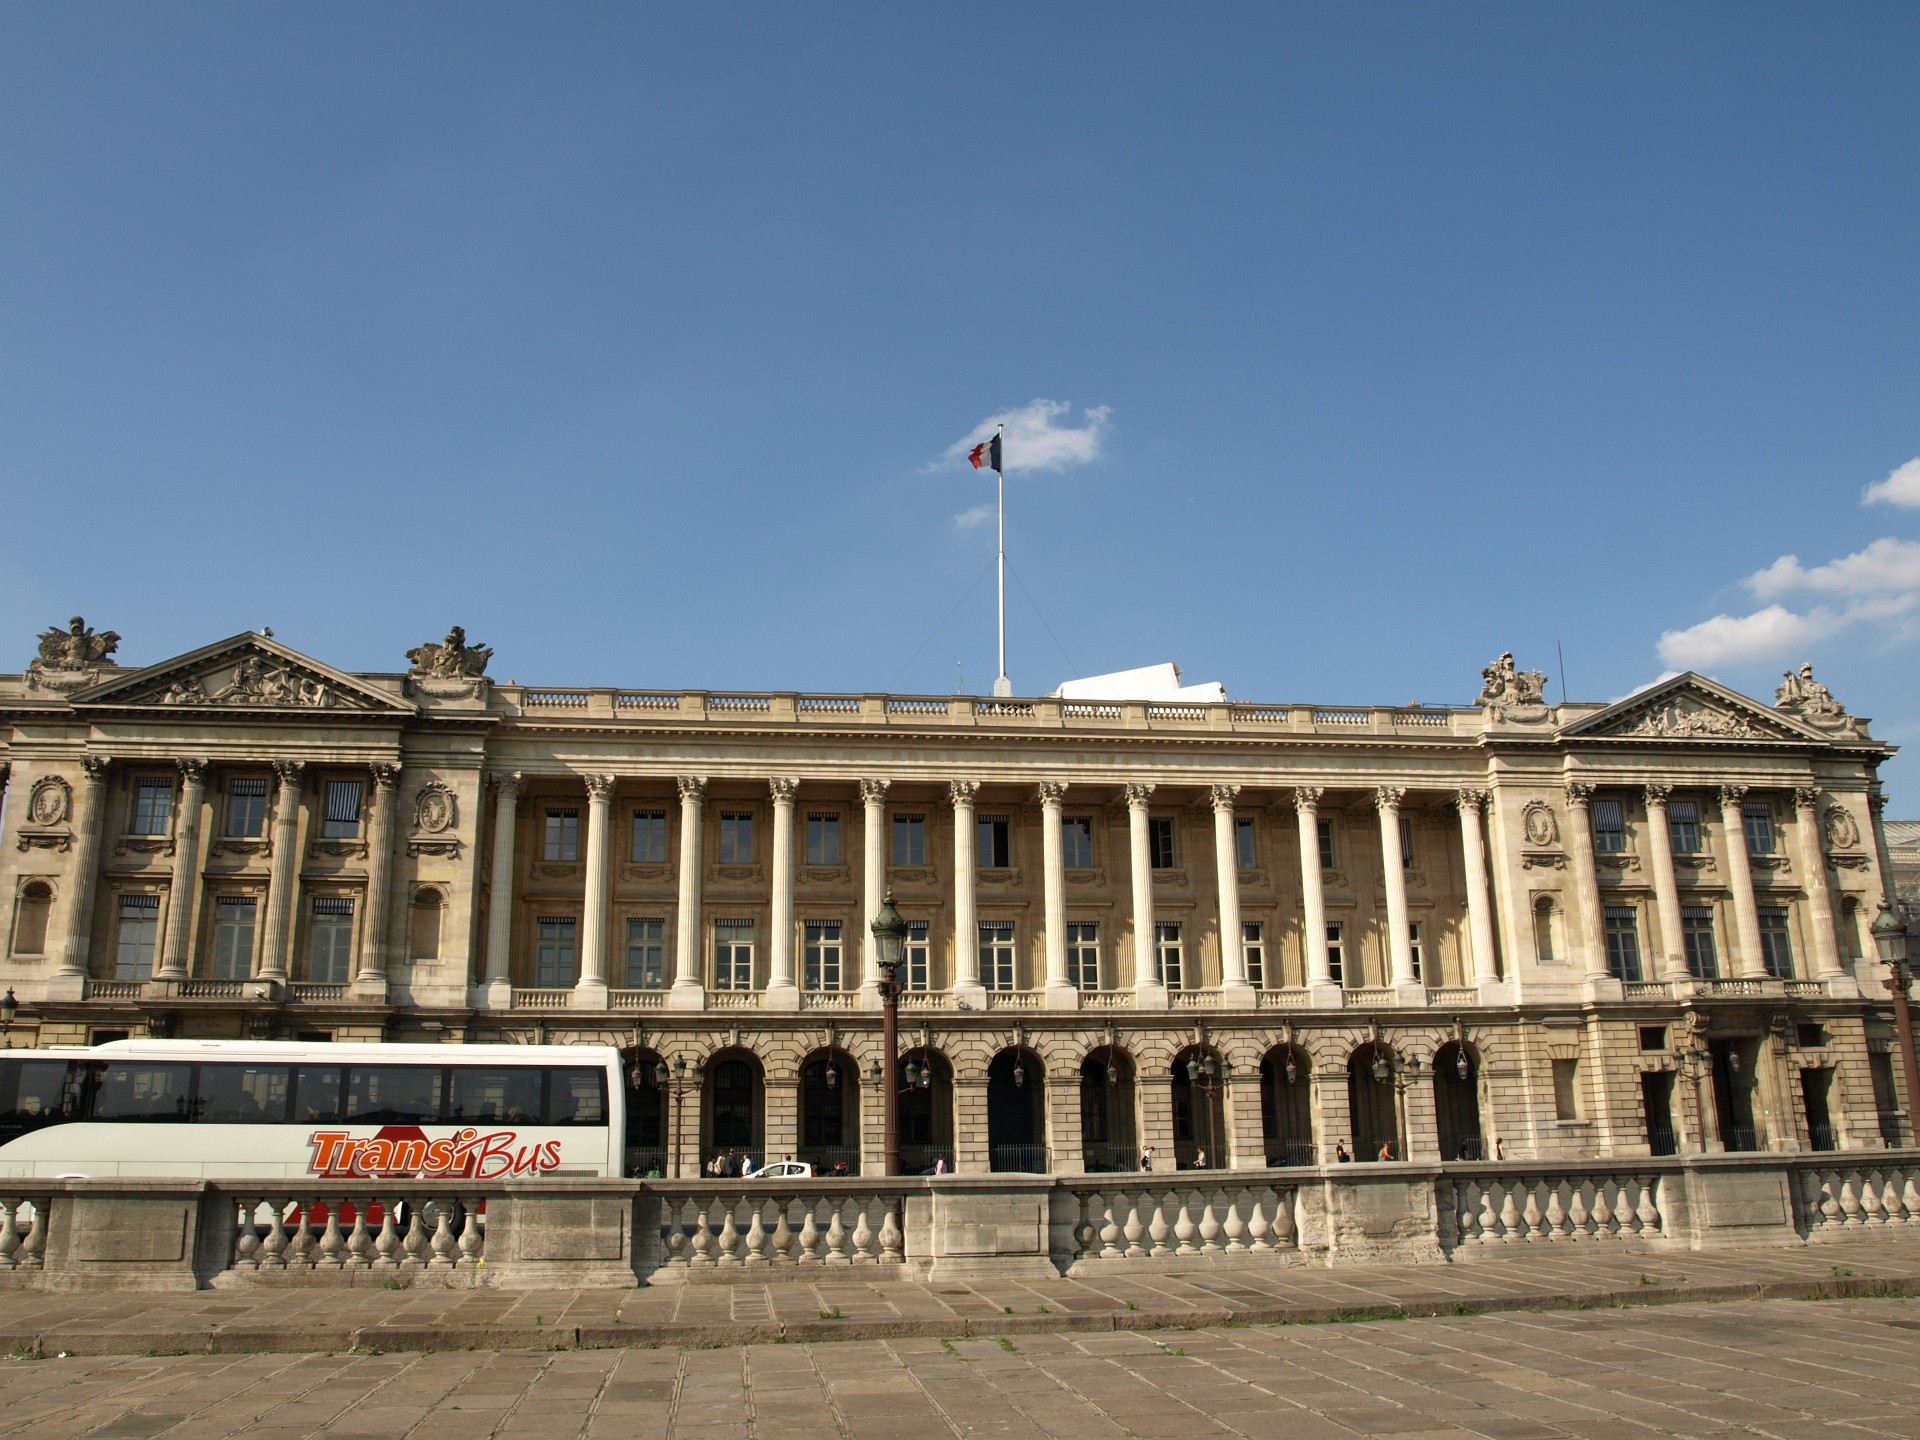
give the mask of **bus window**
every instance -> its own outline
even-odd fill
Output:
[[[553,1125],[605,1125],[607,1121],[604,1089],[605,1071],[592,1068],[557,1068],[548,1071],[548,1104],[547,1123]]]
[[[192,1068],[191,1064],[133,1061],[107,1063],[102,1070],[92,1109],[92,1119],[106,1121],[186,1121],[189,1117],[189,1096]]]
[[[439,1067],[366,1065],[349,1067],[345,1120],[422,1124],[440,1122],[442,1071]]]
[[[23,1060],[0,1062],[0,1129],[11,1135],[66,1119],[69,1066],[67,1061]]]
[[[333,1123],[342,1119],[341,1098],[344,1067],[328,1065],[303,1065],[296,1068],[294,1094],[291,1117],[295,1123]]]
[[[451,1103],[447,1118],[451,1122],[467,1122],[535,1124],[540,1120],[542,1071],[529,1067],[481,1067],[461,1066],[453,1069],[451,1076]]]
[[[238,1064],[204,1064],[199,1067],[196,1112],[199,1120],[214,1123],[276,1123],[287,1119],[289,1072],[285,1066],[254,1066]]]

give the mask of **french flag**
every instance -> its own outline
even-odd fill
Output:
[[[990,468],[1002,474],[1002,442],[1000,434],[996,433],[993,438],[974,447],[969,453],[968,457],[974,469]]]

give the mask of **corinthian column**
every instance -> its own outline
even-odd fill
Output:
[[[1208,791],[1213,811],[1223,1004],[1251,1008],[1256,1003],[1247,979],[1238,875],[1238,849],[1234,807],[1240,785],[1214,784]]]
[[[291,925],[296,899],[300,811],[305,763],[298,761],[277,761],[272,764],[276,777],[272,856],[270,866],[266,926],[262,944],[259,978],[284,984],[288,977],[291,943]]]
[[[773,818],[771,932],[768,945],[769,980],[761,999],[762,1008],[770,1010],[798,1010],[799,995],[794,976],[794,870],[793,859],[794,801],[798,782],[789,778],[774,778],[769,781]]]
[[[605,1008],[609,1003],[606,960],[606,927],[609,895],[610,811],[616,776],[606,774],[590,774],[584,777],[589,799],[584,905],[581,930],[580,972],[574,990],[573,1003],[576,1008]]]
[[[675,938],[675,973],[668,999],[669,1009],[705,1009],[705,993],[700,974],[700,926],[703,804],[706,776],[682,776],[678,778],[680,802],[680,838],[677,915]]]
[[[518,794],[521,780],[520,772],[494,772],[491,778],[497,797],[491,866],[486,961],[486,1006],[502,1010],[511,1007],[511,980],[510,965]]]
[[[1603,985],[1612,979],[1607,968],[1604,947],[1604,933],[1601,921],[1597,868],[1593,843],[1590,808],[1594,786],[1582,782],[1568,781],[1565,788],[1569,807],[1568,844],[1572,859],[1575,902],[1572,907],[1579,935],[1576,941],[1582,960],[1585,977],[1589,985]]]
[[[355,983],[356,997],[374,994],[384,996],[387,980],[388,936],[391,918],[391,885],[398,788],[402,768],[396,764],[373,764],[374,802],[370,818],[366,912],[366,933]]]
[[[975,802],[980,782],[970,780],[952,780],[949,788],[954,817],[955,858],[954,863],[954,892],[956,961],[954,995],[984,1009],[985,997],[979,974],[979,940],[976,901],[976,835]]]
[[[1376,788],[1375,796],[1383,852],[1384,884],[1389,934],[1390,983],[1397,988],[1418,989],[1422,981],[1415,975],[1409,927],[1404,858],[1399,825],[1400,805],[1405,793],[1404,788],[1385,786]]]
[[[1467,896],[1468,926],[1472,949],[1472,980],[1477,985],[1495,984],[1499,979],[1492,910],[1487,874],[1482,817],[1489,798],[1485,789],[1464,788],[1457,791],[1456,804],[1459,814]]]
[[[1800,863],[1807,891],[1807,922],[1817,978],[1824,981],[1847,978],[1839,956],[1827,873],[1819,806],[1820,791],[1814,787],[1802,787],[1795,790],[1796,826]]]
[[[1078,990],[1071,984],[1068,974],[1064,892],[1064,873],[1062,825],[1063,798],[1068,785],[1057,781],[1041,781],[1037,787],[1042,810],[1044,931],[1046,967],[1046,1006],[1051,1009],[1075,1009],[1079,1002]]]
[[[206,760],[202,759],[180,759],[177,763],[183,778],[179,811],[175,826],[175,853],[168,905],[168,925],[155,977],[184,980],[190,972],[189,953],[200,859],[199,849],[201,812],[204,801]]]
[[[886,887],[885,804],[890,782],[886,779],[870,778],[860,782],[863,810],[862,930],[856,946],[848,946],[849,954],[856,950],[864,956],[862,968],[861,1005],[865,1008],[880,1009],[878,950],[871,927],[881,908]]]
[[[1672,845],[1668,803],[1673,787],[1663,784],[1650,784],[1645,787],[1645,799],[1648,815],[1648,834],[1662,952],[1661,975],[1671,984],[1690,979],[1685,957],[1684,934]]]
[[[1129,825],[1135,991],[1136,1009],[1167,1009],[1168,991],[1158,967],[1150,844],[1149,801],[1155,787],[1150,783],[1129,783],[1125,788]]]
[[[110,763],[106,756],[89,756],[82,758],[82,777],[73,804],[74,849],[67,903],[67,933],[59,973],[50,981],[49,998],[80,999],[88,967],[100,844],[106,809],[105,783]]]
[[[1758,915],[1752,880],[1751,863],[1744,830],[1743,800],[1748,787],[1736,784],[1722,786],[1719,798],[1736,932],[1733,947],[1736,976],[1743,978],[1765,978],[1766,970],[1760,953]]]
[[[1323,787],[1297,787],[1291,792],[1296,810],[1302,897],[1303,952],[1311,1003],[1318,1006],[1342,1004],[1341,988],[1332,977],[1320,856],[1317,806],[1324,793]]]

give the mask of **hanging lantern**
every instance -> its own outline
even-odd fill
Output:
[[[1297,1082],[1298,1074],[1298,1065],[1293,1053],[1290,1049],[1287,1054],[1284,1070],[1286,1083],[1291,1086]]]
[[[1016,1088],[1023,1088],[1026,1081],[1026,1074],[1023,1066],[1017,1060],[1013,1070],[1013,1080]]]
[[[1376,1083],[1384,1084],[1388,1080],[1390,1073],[1388,1062],[1383,1051],[1376,1049],[1371,1069],[1372,1076]]]
[[[1111,1087],[1117,1086],[1120,1076],[1117,1066],[1110,1057],[1106,1070],[1107,1083]]]
[[[837,1088],[838,1078],[838,1071],[829,1060],[824,1073],[825,1086],[830,1090]]]

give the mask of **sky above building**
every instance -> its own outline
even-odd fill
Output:
[[[494,648],[497,679],[633,687],[987,693],[995,675],[993,483],[963,453],[1005,420],[1010,670],[1016,694],[1166,659],[1246,700],[1465,704],[1502,649],[1576,700],[1610,700],[1685,668],[1761,697],[1802,660],[1885,739],[1920,743],[1920,105],[1910,79],[1920,20],[1914,5],[970,5],[966,6],[40,5],[0,5],[0,557],[0,667],[25,666],[36,631],[76,613],[123,634],[122,663],[147,663],[250,627],[346,669],[404,669],[403,651],[458,624]],[[1916,801],[1906,757],[1887,768],[1896,814]]]

